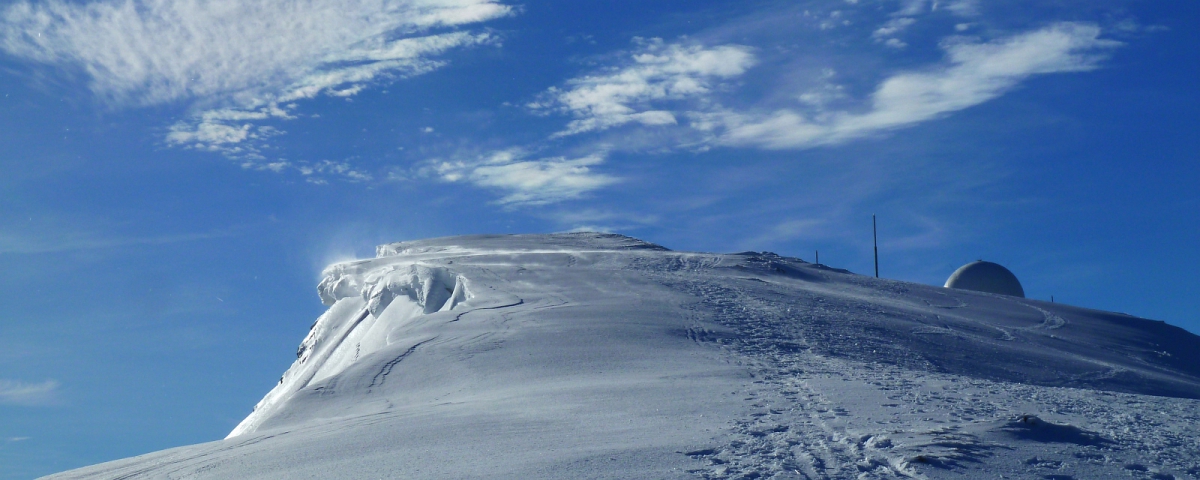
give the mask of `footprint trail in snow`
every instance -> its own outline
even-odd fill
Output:
[[[1174,326],[1130,316],[1032,300],[871,278],[768,253],[715,254],[678,252],[620,235],[580,234],[456,237],[382,245],[376,257],[328,267],[318,295],[329,307],[302,339],[296,361],[228,438],[64,472],[52,478],[633,478],[781,479],[937,478],[1200,478],[1200,338]]]

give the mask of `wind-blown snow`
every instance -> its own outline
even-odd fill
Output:
[[[383,245],[374,258],[329,266],[317,292],[329,307],[300,344],[297,361],[226,440],[158,452],[59,474],[55,478],[992,478],[1197,478],[1200,470],[1200,337],[1161,322],[1027,299],[870,278],[769,253],[715,254],[674,252],[626,236],[587,234],[458,237]]]

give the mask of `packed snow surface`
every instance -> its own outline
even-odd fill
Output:
[[[768,253],[717,254],[676,252],[624,236],[600,234],[449,237],[380,246],[377,257],[328,267],[317,293],[329,307],[301,342],[294,365],[225,440],[167,450],[63,473],[53,478],[1158,478],[1200,478],[1200,337],[1161,322],[1029,299],[871,278]]]

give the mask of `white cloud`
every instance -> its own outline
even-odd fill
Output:
[[[834,81],[837,76],[836,70],[826,68],[822,70],[816,80],[817,80],[815,85],[795,97],[799,101],[811,108],[818,110],[822,110],[832,103],[848,98],[845,86],[839,84]]]
[[[850,20],[843,19],[843,12],[839,10],[835,10],[830,12],[827,18],[821,21],[817,27],[821,30],[829,30],[843,26],[847,26],[851,24]]]
[[[851,100],[842,86],[832,82],[833,70],[825,70],[817,87],[793,96],[772,95],[768,98],[789,98],[798,103],[765,109],[723,107],[718,97],[725,91],[714,87],[714,80],[733,81],[756,62],[748,48],[739,45],[699,46],[665,45],[657,41],[647,47],[654,52],[636,55],[634,63],[568,81],[569,89],[551,89],[543,100],[530,105],[536,109],[550,109],[576,117],[557,136],[569,135],[634,123],[649,126],[671,125],[673,134],[659,137],[675,143],[674,148],[701,148],[717,145],[785,149],[800,149],[839,143],[927,121],[989,101],[1010,90],[1032,75],[1093,70],[1119,42],[1099,38],[1101,29],[1092,24],[1062,23],[988,42],[971,42],[955,36],[942,42],[946,60],[923,69],[895,74],[883,79],[868,98],[858,101]],[[893,21],[884,33],[891,34],[913,23],[902,18]],[[893,38],[895,48],[906,45]]]
[[[256,142],[247,143],[246,140],[261,140],[282,132],[269,126],[256,126],[246,121],[274,118],[286,120],[296,118],[288,111],[295,108],[295,103],[282,103],[311,98],[323,93],[333,96],[348,97],[356,94],[363,89],[365,84],[381,76],[396,77],[423,74],[444,64],[423,57],[438,54],[455,47],[487,43],[495,40],[490,34],[453,33],[401,39],[378,48],[343,52],[337,56],[336,67],[307,75],[264,97],[251,99],[240,109],[229,108],[206,111],[173,125],[167,137],[168,144],[219,152],[231,157],[253,160],[260,157]],[[366,62],[346,67],[345,62]]]
[[[497,189],[508,193],[498,203],[512,205],[541,205],[580,197],[585,193],[616,183],[617,179],[611,176],[594,172],[591,168],[604,162],[605,154],[598,154],[572,159],[561,157],[534,159],[525,159],[525,152],[515,149],[496,152],[474,161],[451,161],[437,160],[429,162],[422,170],[425,175],[431,175],[448,182],[467,182],[480,187]]]
[[[41,406],[55,403],[57,399],[58,382],[50,380],[37,384],[33,384],[10,380],[0,379],[0,404],[31,406]]]
[[[755,146],[773,149],[805,148],[819,145],[839,143],[883,131],[907,126],[977,105],[1001,95],[1031,75],[1083,71],[1095,68],[1104,57],[1104,50],[1117,46],[1118,42],[1100,39],[1100,29],[1092,24],[1060,23],[1042,29],[987,43],[945,43],[946,61],[939,66],[921,71],[896,74],[884,80],[871,95],[866,112],[840,111],[813,116],[797,110],[785,108],[762,114],[727,111],[695,114],[711,129],[719,132],[718,143],[729,145]]]
[[[281,160],[267,161],[251,159],[242,162],[241,167],[248,170],[261,171],[268,171],[279,173],[286,171],[292,171],[298,173],[309,183],[321,185],[329,183],[329,178],[335,178],[353,183],[373,181],[374,176],[355,167],[350,163],[343,161],[320,160],[315,162],[307,161],[295,161]]]
[[[901,32],[917,22],[916,20],[910,17],[892,18],[882,26],[873,32],[872,37],[878,40],[882,40],[893,36]]]
[[[150,105],[192,100],[202,112],[170,128],[168,144],[189,146],[254,159],[255,147],[238,148],[238,144],[270,135],[251,124],[256,121],[293,118],[286,103],[319,95],[350,96],[374,81],[423,74],[445,63],[431,58],[454,48],[496,42],[490,34],[458,31],[430,34],[430,30],[453,28],[510,15],[512,9],[493,0],[254,0],[96,0],[84,3],[49,0],[36,2],[20,1],[0,10],[0,49],[11,55],[50,65],[76,69],[86,74],[93,94],[117,105]]]
[[[901,9],[896,15],[914,15],[919,14],[936,7],[937,3],[935,0],[932,6],[926,6],[930,3],[926,0],[905,0]]]
[[[325,183],[325,180],[320,176],[336,176],[352,182],[360,182],[369,181],[373,179],[371,175],[356,169],[347,162],[337,162],[328,160],[324,160],[319,162],[295,166],[296,169],[312,183]]]
[[[222,153],[227,156],[261,160],[256,144],[244,144],[248,140],[261,140],[282,134],[282,131],[270,126],[255,125],[249,121],[273,118],[288,119],[295,118],[274,104],[254,110],[245,110],[229,108],[211,110],[202,112],[187,121],[181,121],[172,126],[166,138],[168,144]]]
[[[730,108],[721,104],[722,95],[735,94],[731,85],[757,60],[747,47],[736,45],[700,46],[649,42],[629,62],[566,82],[567,88],[550,90],[529,107],[575,117],[552,138],[598,131],[624,125],[635,125],[663,133],[648,140],[656,147],[701,149],[718,146],[776,149],[802,149],[841,143],[927,121],[995,99],[1032,75],[1093,70],[1119,42],[1101,39],[1099,27],[1087,24],[1062,23],[992,41],[975,43],[955,36],[942,42],[946,59],[929,67],[886,76],[866,99],[854,100],[835,79],[837,73],[830,69],[821,70],[816,86],[798,95],[767,94],[768,100],[776,104],[769,108]],[[636,131],[622,136],[621,144],[610,141],[586,142],[602,154],[571,159],[560,157],[527,160],[522,150],[506,150],[476,161],[440,161],[428,163],[425,173],[449,182],[463,182],[507,192],[500,202],[506,204],[544,204],[576,197],[617,181],[593,171],[612,148],[641,148]],[[781,224],[760,240],[806,235],[821,224],[807,221]],[[593,228],[605,222],[583,219],[566,223]],[[893,24],[897,30],[912,24],[906,21]]]
[[[917,22],[913,17],[899,17],[890,20],[872,33],[872,38],[877,42],[882,42],[885,46],[896,49],[902,49],[908,47],[907,43],[895,37]]]
[[[576,78],[568,81],[565,89],[552,88],[544,94],[542,99],[529,105],[531,108],[569,113],[576,118],[554,136],[563,136],[606,129],[629,123],[637,123],[649,126],[672,125],[678,123],[675,114],[665,110],[649,110],[641,108],[653,101],[680,100],[705,96],[713,90],[713,81],[739,76],[755,63],[750,48],[738,45],[728,45],[706,48],[697,45],[665,44],[658,38],[639,42],[640,49],[630,57],[630,62],[603,73]]]
[[[718,87],[716,82],[742,75],[756,60],[748,47],[737,45],[723,45],[708,49],[698,45],[666,44],[660,39],[634,39],[637,49],[621,64],[598,73],[568,80],[564,88],[550,88],[527,107],[538,113],[564,113],[574,117],[565,128],[550,137],[555,138],[608,129],[630,123],[645,126],[669,126],[678,124],[675,113],[662,108],[646,108],[652,103],[706,100]],[[581,197],[587,193],[616,183],[619,179],[593,170],[607,158],[607,147],[592,145],[598,153],[581,157],[553,156],[529,160],[526,149],[514,148],[495,152],[475,160],[436,160],[428,162],[419,172],[422,176],[432,176],[447,182],[465,182],[476,186],[505,192],[499,203],[509,205],[542,205]],[[601,228],[596,223],[589,223],[587,228]]]
[[[980,13],[980,4],[979,0],[956,0],[948,2],[946,9],[956,15],[965,17],[978,16]]]
[[[232,0],[101,0],[84,3],[49,0],[37,2],[20,1],[5,8],[0,19],[0,46],[10,54],[48,64],[78,67],[88,74],[95,94],[119,102],[154,104],[183,99],[233,97],[242,101],[305,98],[324,88],[368,79],[382,69],[423,69],[422,54],[465,43],[469,35],[461,33],[397,39],[434,28],[474,23],[509,14],[510,8],[488,0],[350,0],[337,2],[314,0],[262,0],[251,2]]]

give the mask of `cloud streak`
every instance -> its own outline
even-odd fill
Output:
[[[659,39],[634,39],[639,48],[616,65],[566,81],[561,88],[550,88],[527,106],[538,114],[556,113],[572,117],[563,129],[551,135],[549,141],[624,127],[622,142],[614,143],[611,137],[590,143],[600,154],[573,159],[559,157],[537,160],[519,160],[510,150],[476,162],[440,162],[431,168],[440,179],[510,192],[500,202],[507,204],[541,204],[565,200],[614,183],[615,179],[593,172],[612,148],[709,148],[718,146],[775,150],[793,150],[840,144],[932,120],[993,100],[1035,75],[1093,70],[1119,42],[1099,38],[1102,30],[1091,24],[1060,23],[986,42],[952,37],[943,40],[944,60],[927,67],[884,76],[866,99],[852,99],[843,87],[832,82],[833,71],[824,72],[818,89],[806,92],[770,92],[767,103],[734,109],[723,104],[738,104],[738,81],[760,62],[751,47],[733,44],[706,46],[693,43],[665,43]],[[875,40],[887,38],[914,24],[912,19],[900,16],[874,32]],[[628,130],[665,133],[647,138],[651,145],[632,141]],[[788,224],[770,235],[793,235],[798,228],[811,229],[814,224]]]
[[[948,42],[944,44],[947,59],[940,65],[920,71],[899,73],[883,80],[872,94],[864,112],[843,111],[808,113],[792,108],[782,108],[769,113],[752,113],[729,111],[699,114],[717,134],[716,143],[733,146],[751,146],[772,149],[794,149],[841,143],[881,132],[909,126],[977,105],[998,97],[1033,75],[1084,71],[1096,68],[1107,51],[1121,43],[1099,38],[1100,29],[1092,24],[1060,23],[1042,29],[987,43]]]
[[[527,159],[525,153],[518,149],[511,149],[492,153],[475,161],[455,161],[437,160],[429,162],[422,170],[423,174],[448,182],[467,182],[475,186],[507,192],[497,203],[508,205],[542,205],[581,197],[585,194],[617,182],[615,177],[595,172],[592,168],[604,162],[605,157],[602,153],[578,158],[555,157],[534,159]]]
[[[57,401],[58,382],[51,380],[36,384],[25,383],[18,381],[0,379],[0,404],[27,406],[41,406],[53,404]]]
[[[273,128],[254,125],[266,119],[292,119],[293,102],[321,95],[351,96],[372,82],[423,74],[444,65],[444,61],[431,58],[456,48],[497,42],[491,34],[456,31],[430,33],[438,29],[452,29],[509,15],[513,9],[492,0],[264,0],[248,2],[237,0],[98,0],[83,4],[56,0],[40,2],[19,1],[0,11],[0,48],[9,54],[39,63],[78,70],[87,75],[92,93],[117,106],[147,106],[182,101],[194,101],[200,113],[172,127],[166,142],[253,159],[257,151],[252,147],[238,147],[281,133]]]
[[[988,42],[970,41],[957,36],[943,40],[944,61],[921,69],[892,74],[882,79],[867,99],[851,100],[841,87],[824,80],[819,91],[782,95],[777,92],[770,97],[792,99],[791,103],[734,108],[721,105],[731,92],[714,87],[719,80],[727,88],[758,62],[751,49],[738,45],[704,46],[654,43],[647,47],[648,52],[635,54],[633,64],[616,67],[604,73],[567,80],[565,89],[550,89],[543,99],[530,105],[536,109],[549,109],[575,117],[557,137],[629,125],[675,128],[676,135],[663,136],[679,145],[745,147],[769,149],[802,149],[837,144],[910,126],[960,111],[999,97],[1034,75],[1094,70],[1120,42],[1100,38],[1101,28],[1091,24],[1062,23]],[[876,31],[877,40],[892,34],[912,23],[897,19],[887,28]],[[840,107],[832,110],[828,104],[835,99]]]
[[[511,8],[486,0],[350,0],[344,1],[294,0],[266,0],[251,2],[228,0],[103,0],[80,4],[51,0],[34,3],[22,1],[5,8],[0,19],[0,46],[10,54],[46,64],[77,67],[89,75],[91,91],[114,102],[150,105],[185,99],[231,97],[242,102],[306,98],[334,86],[369,80],[381,70],[428,68],[422,55],[469,42],[468,35],[459,33],[418,38],[404,38],[430,29],[476,23],[509,14]]]
[[[568,81],[564,89],[550,88],[540,100],[529,104],[529,108],[562,112],[576,117],[556,137],[606,129],[634,122],[645,126],[672,125],[678,123],[675,114],[664,109],[644,109],[650,102],[703,98],[712,93],[715,82],[739,76],[755,63],[750,48],[738,45],[725,45],[709,48],[696,45],[664,44],[661,39],[635,40],[641,48],[631,56],[629,64],[613,68],[606,72],[576,78]]]

